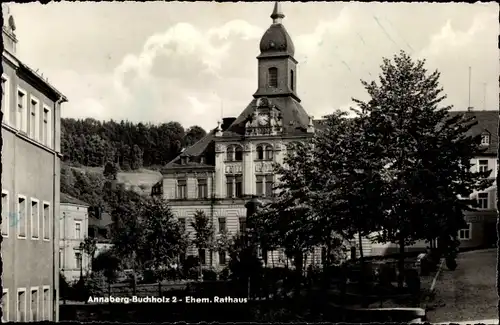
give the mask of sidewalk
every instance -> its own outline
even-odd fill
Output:
[[[499,324],[499,320],[497,319],[488,319],[486,320],[474,320],[466,321],[454,322],[454,321],[443,323],[434,323],[434,324],[445,325],[452,324],[450,323],[461,325],[466,325],[470,324],[471,325],[480,324],[493,325],[497,325]]]
[[[451,323],[462,324],[499,324],[498,319],[498,298],[496,290],[496,271],[497,249],[487,249],[460,253],[457,260],[458,266],[455,271],[450,271],[444,266],[442,272],[436,281],[435,292],[435,298],[431,301],[427,310],[427,321],[434,324],[447,324]]]

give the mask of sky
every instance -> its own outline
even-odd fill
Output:
[[[272,2],[244,3],[199,2],[195,3],[167,2],[75,2],[10,4],[10,13],[15,17],[18,57],[31,67],[38,70],[70,100],[63,107],[63,117],[125,120],[158,123],[177,121],[185,127],[199,125],[207,130],[216,126],[221,117],[238,116],[252,99],[252,95],[257,89],[257,60],[260,38],[271,23]],[[383,57],[391,57],[403,50],[416,59],[426,59],[426,68],[430,71],[437,69],[441,72],[441,84],[447,97],[444,104],[463,110],[469,106],[469,66],[471,91],[470,102],[474,109],[498,110],[499,94],[498,3],[431,3],[281,2],[285,17],[283,23],[294,41],[298,63],[296,90],[307,113],[318,119],[338,109],[347,110],[353,105],[352,98],[368,99],[360,80],[377,80]]]

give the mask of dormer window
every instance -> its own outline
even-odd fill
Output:
[[[181,165],[186,165],[187,163],[187,157],[183,156],[182,158],[181,156]]]
[[[200,162],[201,164],[205,164],[206,160],[205,157],[200,157]]]
[[[490,134],[486,132],[481,135],[481,145],[484,146],[488,146],[490,143]]]
[[[268,79],[269,85],[270,87],[277,88],[278,86],[278,69],[274,67],[270,68],[269,69],[269,81]]]

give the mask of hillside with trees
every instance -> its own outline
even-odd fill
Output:
[[[90,118],[83,119],[63,118],[61,122],[61,147],[65,164],[73,166],[103,167],[107,161],[115,162],[121,171],[137,170],[143,167],[153,169],[164,165],[177,156],[183,148],[189,147],[207,134],[200,126],[193,126],[186,129],[178,122],[169,122],[156,125],[149,123],[134,123],[127,121],[116,122],[112,120],[108,121],[100,121]]]

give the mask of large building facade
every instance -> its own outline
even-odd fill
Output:
[[[271,16],[273,22],[261,39],[258,59],[258,71],[257,90],[249,104],[237,118],[226,118],[204,138],[184,151],[162,170],[163,180],[153,186],[152,194],[162,196],[169,201],[174,214],[179,218],[187,231],[195,234],[190,224],[196,211],[200,210],[210,217],[217,233],[226,230],[233,235],[246,229],[246,204],[252,196],[271,198],[273,185],[277,180],[272,167],[273,163],[282,163],[291,143],[308,139],[321,127],[321,121],[312,119],[303,108],[298,93],[298,65],[294,57],[295,50],[292,40],[282,23],[284,16],[277,2]],[[496,184],[484,192],[471,194],[481,202],[482,206],[477,212],[467,213],[466,219],[469,228],[460,230],[459,235],[463,247],[477,247],[487,245],[489,238],[496,238],[492,224],[496,221],[495,202]],[[475,134],[479,132],[484,136],[483,145],[486,151],[474,160],[475,168],[487,168],[492,170],[491,177],[495,176],[498,169],[496,154],[498,147],[498,111],[473,111],[468,113],[476,116],[478,123],[470,132]],[[389,254],[399,252],[396,244],[373,244],[369,238],[362,238],[364,256]],[[189,254],[201,254],[206,265],[222,265],[228,260],[224,252],[211,253],[192,249]],[[288,262],[283,251],[274,251],[262,257],[268,265],[280,266]],[[321,263],[323,252],[318,248],[307,259],[307,263]],[[429,244],[423,241],[405,249],[421,251]],[[351,244],[357,248],[358,239],[354,239]]]
[[[81,246],[88,234],[89,224],[89,217],[88,212],[89,204],[61,192],[60,197],[60,213],[59,224],[60,233],[59,264],[60,270],[68,283],[77,281],[81,275],[86,275],[90,268],[90,258],[82,251]]]
[[[246,230],[246,212],[245,203],[253,196],[272,198],[273,184],[277,181],[273,171],[273,163],[282,163],[288,147],[293,142],[305,140],[313,135],[318,124],[303,108],[297,91],[298,75],[298,64],[294,57],[295,49],[291,38],[282,23],[284,16],[277,2],[271,16],[273,22],[260,40],[260,54],[257,58],[258,62],[258,87],[249,104],[237,118],[224,118],[222,122],[204,138],[187,149],[164,168],[162,183],[153,187],[153,194],[161,195],[168,200],[175,214],[183,223],[188,231],[193,232],[190,225],[194,213],[198,210],[204,211],[212,220],[218,233],[226,229],[232,235]],[[211,253],[202,251],[206,265],[224,265],[227,260],[226,252]],[[269,252],[264,260],[275,265],[286,263],[283,252]]]
[[[2,57],[3,72],[2,77],[2,136],[3,140],[2,153],[2,242],[1,249],[3,264],[2,280],[3,286],[2,305],[4,321],[23,321],[58,320],[58,277],[59,225],[55,216],[59,216],[60,148],[60,120],[61,104],[67,101],[65,97],[38,74],[23,63],[16,56],[17,40],[14,33],[15,27],[12,16],[7,15],[8,9],[2,4],[5,23],[9,25],[2,27],[4,50]]]

